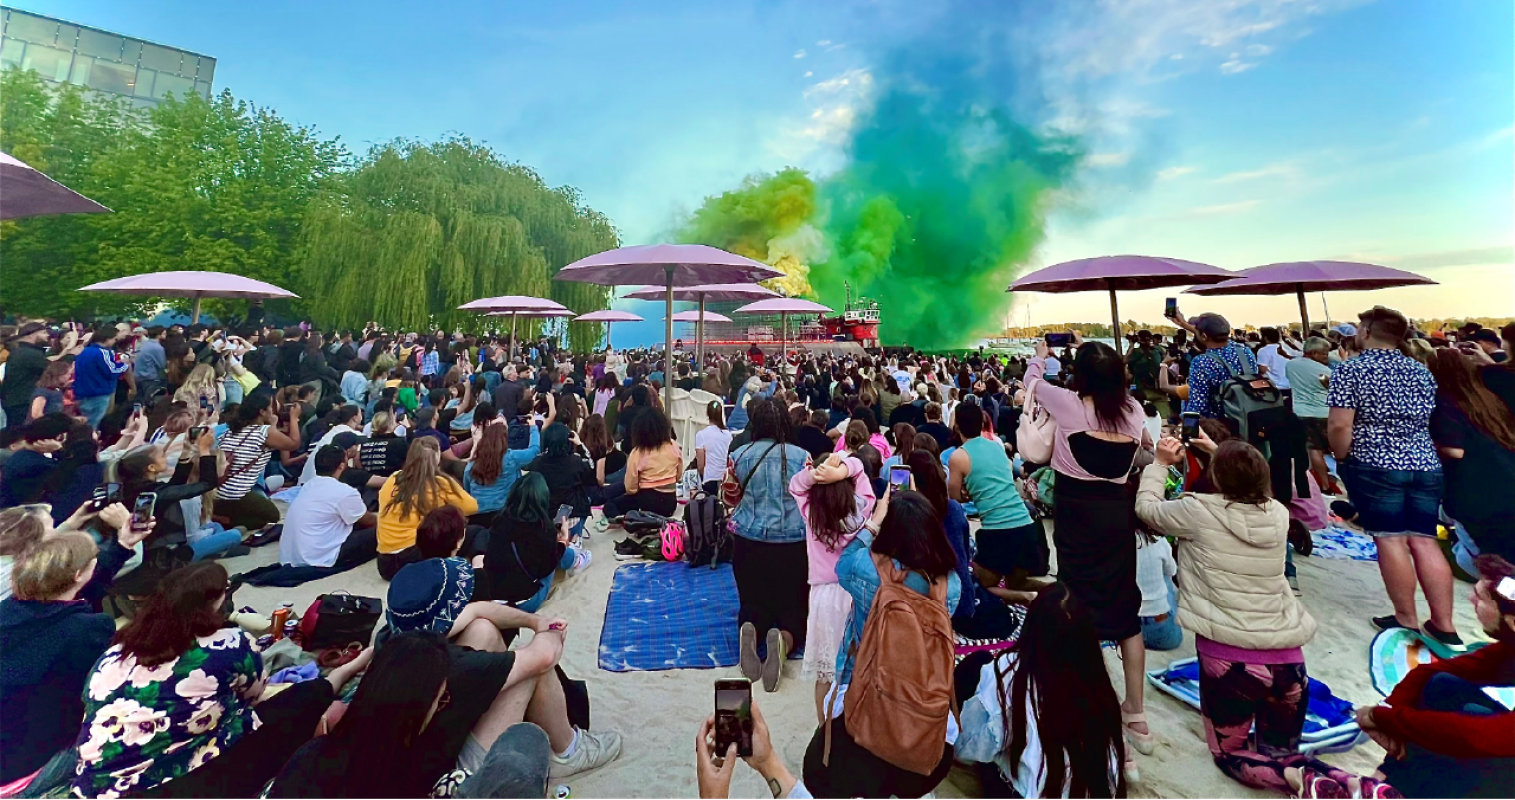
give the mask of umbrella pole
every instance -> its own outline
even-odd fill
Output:
[[[673,328],[673,288],[674,266],[669,264],[665,269],[665,349],[664,372],[663,405],[665,414],[671,414],[672,383],[669,379],[672,372]]]
[[[517,344],[517,316],[516,312],[512,311],[511,316],[512,321],[511,332],[511,359],[514,361],[518,349]]]
[[[787,359],[787,349],[786,345],[787,337],[787,313],[781,313],[781,344],[779,354],[779,363],[780,387],[784,386],[783,381],[786,375]]]
[[[202,300],[201,296],[197,294],[194,299],[191,324],[197,324],[201,313],[201,306]]]
[[[1114,348],[1118,356],[1122,353],[1122,342],[1121,327],[1119,319],[1118,306],[1116,292],[1112,287],[1109,291],[1111,312],[1112,316],[1112,327]]]
[[[698,308],[699,316],[697,322],[697,336],[695,356],[695,376],[703,375],[703,350],[705,335],[706,294],[702,292],[698,295],[699,299]]]
[[[1299,308],[1301,315],[1303,326],[1303,337],[1308,338],[1310,328],[1309,315],[1305,291],[1301,285],[1297,293]]]

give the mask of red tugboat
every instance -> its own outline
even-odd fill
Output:
[[[854,341],[864,348],[875,348],[879,346],[880,309],[878,303],[860,295],[854,304],[850,292],[850,284],[844,283],[846,294],[846,301],[841,315],[821,318],[820,322],[824,327],[826,334],[834,341]]]

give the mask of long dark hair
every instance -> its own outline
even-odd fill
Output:
[[[1096,417],[1100,424],[1109,431],[1115,431],[1119,426],[1129,406],[1135,403],[1128,394],[1125,363],[1113,348],[1100,342],[1085,342],[1078,350],[1073,361],[1073,377],[1068,387],[1082,397],[1092,398]]]
[[[526,472],[513,486],[507,497],[503,517],[522,522],[547,522],[551,519],[549,506],[551,501],[549,488],[543,475],[538,472]]]
[[[139,665],[151,668],[176,658],[189,650],[198,637],[209,636],[225,625],[226,618],[219,605],[212,603],[228,590],[228,573],[218,562],[200,561],[173,571],[166,575],[129,624],[116,633],[114,642],[122,646],[122,657],[135,657]]]
[[[808,522],[812,535],[829,550],[836,550],[841,539],[855,530],[848,530],[849,520],[856,522],[857,507],[854,482],[849,479],[827,484],[816,483],[809,490]]]
[[[344,764],[344,796],[360,798],[425,796],[433,776],[425,776],[426,787],[404,786],[405,781],[421,773],[410,768],[416,757],[413,748],[448,677],[451,662],[444,637],[430,631],[410,631],[392,637],[378,650],[345,714],[329,735],[319,758]]]
[[[900,562],[906,570],[920,572],[930,583],[955,571],[956,555],[946,537],[943,519],[925,496],[916,491],[904,490],[891,495],[887,514],[872,545],[873,551],[890,557]]]
[[[1454,348],[1443,348],[1435,352],[1428,365],[1437,382],[1438,393],[1466,417],[1473,426],[1508,450],[1515,451],[1515,416],[1499,397],[1485,387],[1471,361]]]
[[[892,430],[894,439],[895,455],[899,455],[901,463],[907,463],[914,451],[916,431],[913,426],[907,423],[897,423]]]
[[[541,435],[541,454],[548,457],[563,457],[573,455],[572,444],[570,440],[570,431],[568,426],[560,422],[555,422],[544,429]]]
[[[938,457],[924,450],[916,450],[904,461],[910,468],[915,482],[916,490],[926,498],[940,517],[945,521],[950,509],[947,481],[943,468]]]
[[[751,441],[773,440],[782,446],[791,439],[791,422],[786,409],[770,398],[756,400],[748,406],[749,421],[748,426]]]
[[[1015,649],[1017,663],[1007,697],[1001,659],[995,659],[996,683],[1004,721],[1007,757],[1014,778],[1027,745],[1027,718],[1034,718],[1045,760],[1045,779],[1041,796],[1082,798],[1125,797],[1128,790],[1123,772],[1117,768],[1115,791],[1110,792],[1111,763],[1122,764],[1125,755],[1118,700],[1105,668],[1093,618],[1063,583],[1053,583],[1031,603]]]
[[[597,461],[607,455],[613,446],[603,416],[596,414],[591,414],[584,420],[580,433],[581,440],[593,460]]]

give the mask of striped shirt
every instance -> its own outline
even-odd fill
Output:
[[[273,452],[264,446],[270,429],[266,424],[243,428],[239,431],[227,433],[219,445],[227,453],[229,479],[217,489],[217,498],[230,501],[241,499],[254,487],[266,468]]]

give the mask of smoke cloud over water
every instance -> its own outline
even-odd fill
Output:
[[[923,57],[922,44],[902,49],[871,72],[869,105],[857,111],[843,147],[846,165],[831,174],[811,176],[796,168],[748,179],[739,188],[708,199],[677,232],[681,241],[711,244],[779,265],[789,274],[782,289],[813,297],[840,310],[848,285],[854,299],[862,294],[881,303],[883,342],[931,348],[963,346],[1002,328],[1009,299],[1004,290],[1043,238],[1045,212],[1055,192],[1069,184],[1085,153],[1077,138],[1049,131],[1026,110],[1027,98],[1015,92],[1016,74],[1005,58]]]

